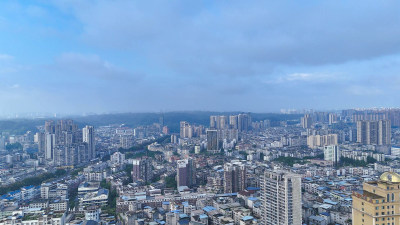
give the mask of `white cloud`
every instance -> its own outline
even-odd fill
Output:
[[[19,84],[15,84],[10,87],[13,89],[15,89],[20,87],[20,85]]]
[[[371,96],[380,95],[384,93],[380,88],[371,86],[353,85],[349,87],[348,86],[347,92],[353,95],[360,96]]]
[[[6,54],[0,54],[0,60],[9,60],[14,59],[14,57],[10,55]]]
[[[275,84],[293,82],[300,82],[319,83],[323,83],[330,82],[336,80],[340,80],[344,79],[344,78],[338,75],[329,74],[323,73],[292,73],[287,75],[275,77],[264,81],[264,83],[269,84]]]
[[[93,54],[67,53],[65,53],[56,58],[55,66],[62,71],[66,72],[70,75],[81,76],[91,76],[96,78],[109,79],[120,79],[135,78],[136,74],[131,73],[124,69],[116,66],[97,55]]]
[[[311,66],[343,63],[355,60],[364,60],[399,53],[400,45],[398,22],[389,23],[386,21],[399,21],[400,15],[396,10],[400,5],[399,1],[391,4],[379,4],[373,1],[356,1],[351,3],[345,2],[340,3],[328,1],[303,4],[287,1],[254,1],[250,2],[236,1],[215,1],[206,3],[189,1],[128,1],[124,0],[106,1],[87,1],[65,0],[55,2],[62,8],[73,14],[82,25],[81,37],[88,44],[99,48],[133,52],[145,57],[150,57],[149,61],[166,65],[179,74],[190,75],[227,75],[244,76],[261,74],[268,75],[273,67],[284,65],[288,66],[305,65]]]

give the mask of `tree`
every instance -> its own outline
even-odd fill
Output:
[[[65,176],[66,172],[66,171],[62,169],[59,169],[55,171],[57,172],[51,173],[43,173],[39,175],[33,177],[29,177],[22,180],[9,185],[0,187],[0,195],[6,194],[7,192],[17,190],[25,186],[34,185],[34,186],[39,185],[44,182],[54,178]]]
[[[22,144],[18,142],[11,144],[7,144],[6,146],[6,150],[10,151],[15,150],[22,150],[23,148]]]
[[[166,186],[168,188],[172,188],[176,189],[177,188],[177,184],[176,180],[174,176],[170,176],[165,178]]]

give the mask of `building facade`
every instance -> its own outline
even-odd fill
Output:
[[[330,161],[335,165],[337,165],[340,161],[341,154],[340,153],[339,146],[335,145],[324,146],[324,160],[329,161]]]
[[[235,193],[240,191],[245,190],[247,182],[246,181],[246,169],[245,165],[239,162],[235,162],[233,163],[225,163],[224,168],[224,192],[227,193]]]
[[[357,122],[357,142],[362,144],[365,145],[390,145],[391,143],[391,124],[390,120],[384,120],[372,121],[360,120],[358,121]]]
[[[302,223],[301,176],[299,175],[285,172],[265,171],[261,181],[261,190],[262,212],[262,217],[261,224],[266,225],[301,225]]]
[[[362,191],[354,192],[352,196],[353,201],[352,210],[352,218],[353,224],[365,225],[374,224],[378,225],[383,224],[396,225],[400,224],[400,175],[392,172],[385,172],[380,176],[379,180],[370,182],[364,182]]]

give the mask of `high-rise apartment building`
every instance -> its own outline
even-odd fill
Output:
[[[391,124],[389,120],[369,121],[364,120],[361,120],[357,121],[357,142],[366,145],[390,145],[391,143]]]
[[[312,119],[311,115],[307,114],[305,114],[304,117],[301,118],[301,124],[304,129],[308,129],[311,128],[312,124]]]
[[[324,147],[324,160],[329,161],[330,161],[335,165],[337,165],[340,160],[341,155],[340,153],[339,146],[335,145],[329,145]]]
[[[125,154],[118,152],[116,152],[112,154],[110,158],[111,162],[114,164],[123,164],[125,160]]]
[[[390,145],[391,143],[391,124],[390,120],[381,120],[379,121],[378,122],[378,145]]]
[[[239,114],[238,117],[238,128],[239,132],[247,132],[251,127],[251,118],[249,114]]]
[[[45,121],[45,133],[55,133],[55,122],[52,120],[48,121]]]
[[[302,211],[301,188],[301,176],[299,175],[285,172],[265,171],[261,181],[261,190],[262,212],[261,224],[266,225],[302,225]]]
[[[338,145],[338,135],[336,134],[329,134],[327,135],[311,135],[307,137],[307,143],[308,147],[313,148],[321,147],[329,145]]]
[[[245,165],[239,162],[234,162],[232,163],[226,163],[224,166],[224,192],[227,193],[233,193],[241,191],[245,189],[247,184],[246,179],[246,169]]]
[[[226,116],[220,116],[219,119],[219,125],[218,129],[227,129],[229,125],[228,123],[229,121],[228,122],[228,117]]]
[[[217,125],[217,117],[219,116],[210,116],[210,129],[216,129]]]
[[[186,159],[182,160],[178,160],[177,163],[177,186],[183,186],[192,187],[195,183],[195,175],[193,161],[192,159]]]
[[[229,118],[229,127],[232,129],[238,129],[238,116],[236,115],[231,115]]]
[[[55,143],[55,134],[47,133],[45,135],[45,159],[51,160],[53,159]]]
[[[119,147],[126,149],[128,149],[132,147],[133,147],[134,143],[134,136],[132,135],[127,134],[129,135],[124,134],[126,135],[121,135],[119,138]]]
[[[133,182],[141,181],[145,182],[149,182],[152,178],[153,177],[153,173],[151,159],[149,158],[143,158],[139,159],[134,159],[133,161],[133,165],[132,174]]]
[[[220,151],[220,149],[218,137],[218,131],[216,130],[207,130],[206,135],[207,133],[207,151],[214,153],[216,153]]]
[[[45,139],[46,141],[46,137],[45,133],[39,132],[35,135],[37,139],[38,149],[39,155],[43,156],[44,155],[45,155],[46,144]]]
[[[331,125],[337,122],[337,114],[333,113],[329,113],[328,118],[329,116],[329,125]]]
[[[210,116],[210,128],[213,129],[227,129],[229,127],[228,118],[228,117],[224,115],[220,115],[218,116]]]
[[[236,129],[220,129],[222,130],[218,130],[218,140],[221,142],[225,141],[224,140],[228,141],[232,141],[234,140],[238,141],[238,130]]]
[[[248,130],[251,123],[249,123],[249,118],[247,114],[242,114],[238,115],[233,115],[229,116],[229,117],[224,115],[214,116],[210,116],[210,130],[215,130],[219,133],[217,134],[218,138],[218,142],[221,143],[225,142],[228,143],[234,141],[238,141],[239,137],[239,128],[243,130],[243,131],[247,131]],[[239,124],[239,116],[241,118],[240,120],[242,123],[241,127]],[[247,119],[245,120],[242,118],[246,117]]]
[[[96,158],[95,143],[95,136],[94,127],[92,126],[85,126],[82,131],[83,136],[83,142],[86,143],[87,143],[88,151],[88,155],[89,159],[93,159]]]
[[[363,183],[363,190],[358,192],[353,192],[352,199],[353,199],[352,214],[352,220],[353,224],[362,225],[368,225],[372,224],[381,225],[396,225],[400,224],[400,175],[393,172],[386,172],[381,175],[379,180]]]
[[[181,121],[180,124],[180,138],[192,138],[193,136],[193,129],[191,125],[187,122],[185,121]]]

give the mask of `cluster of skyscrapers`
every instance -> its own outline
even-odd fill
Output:
[[[251,116],[248,114],[239,114],[237,115],[230,115],[229,117],[225,115],[210,116],[210,127],[207,131],[207,151],[214,153],[219,152],[221,148],[225,145],[227,145],[231,142],[237,142],[239,137],[239,132],[246,132],[250,130],[252,125],[251,120]]]
[[[186,138],[199,137],[202,133],[203,135],[203,126],[196,126],[189,123],[185,121],[181,121],[180,124],[180,138]]]
[[[385,109],[355,109],[343,110],[342,112],[342,116],[351,118],[351,121],[354,122],[365,120],[371,121],[386,120],[390,120],[392,126],[400,127],[400,109],[398,108],[387,108]]]
[[[45,161],[48,165],[61,166],[73,166],[90,161],[96,157],[94,127],[90,126],[86,126],[82,129],[79,129],[77,125],[71,120],[60,120],[56,121],[45,121],[44,131],[37,133],[37,137],[39,150],[39,154],[43,157]]]
[[[228,116],[224,115],[212,116],[210,116],[210,129],[218,129],[216,130],[223,129],[236,129],[240,132],[247,131],[251,128],[251,116],[248,114],[239,114],[237,115],[233,115],[229,116],[229,120],[228,121]]]
[[[390,145],[391,141],[391,124],[390,120],[386,120],[370,121],[362,120],[358,121],[357,122],[357,142],[358,142],[364,145]]]

